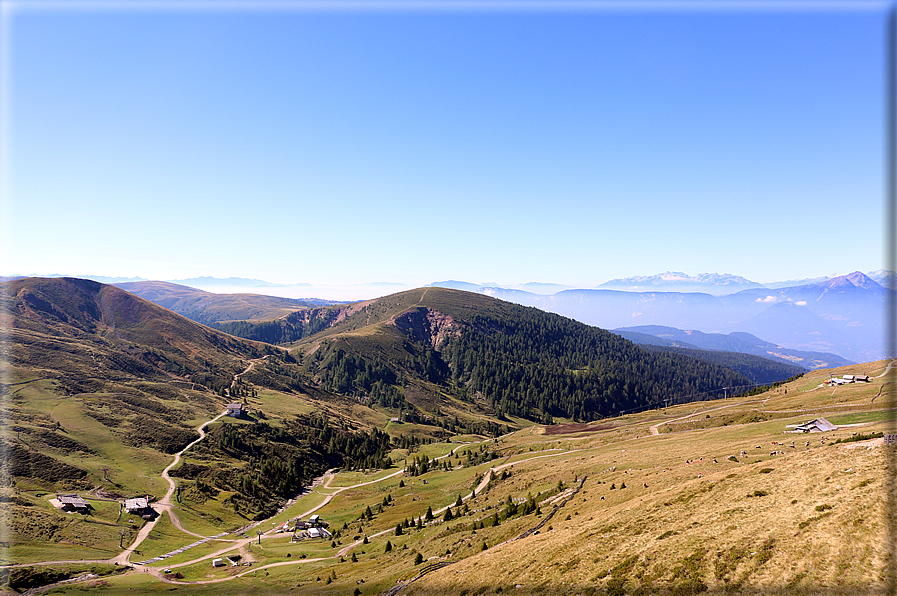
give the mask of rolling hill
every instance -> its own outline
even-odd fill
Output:
[[[295,299],[255,294],[217,294],[174,283],[158,281],[138,281],[114,284],[118,287],[197,322],[209,325],[222,321],[246,320],[263,321],[275,319],[303,309],[333,304],[333,301],[314,299]]]
[[[355,305],[348,309],[330,309],[330,313],[340,312],[330,327],[301,339],[292,352],[301,359],[307,371],[331,387],[374,395],[397,379],[415,378],[418,389],[435,397],[443,393],[467,403],[485,403],[499,414],[543,421],[555,416],[589,421],[618,411],[643,409],[666,400],[676,401],[702,399],[726,386],[750,386],[751,382],[733,371],[676,354],[651,354],[614,334],[566,318],[468,292],[432,287],[400,293]]]
[[[236,338],[201,325],[113,286],[72,278],[27,278],[3,283],[4,308],[13,321],[11,365],[42,369],[48,375],[79,375],[81,384],[89,380],[118,379],[142,379],[165,380],[174,378],[199,382],[196,376],[229,384],[233,375],[245,368],[247,359],[278,353],[277,349],[260,343]]]

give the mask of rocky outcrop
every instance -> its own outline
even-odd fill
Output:
[[[400,330],[407,334],[415,341],[428,343],[434,350],[439,351],[439,346],[446,337],[459,335],[461,330],[460,325],[454,321],[451,316],[436,310],[424,307],[417,307],[398,316],[391,322]]]

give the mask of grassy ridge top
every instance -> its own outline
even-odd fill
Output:
[[[200,323],[209,324],[221,321],[247,320],[254,321],[267,321],[282,317],[298,310],[321,306],[322,300],[304,300],[254,294],[235,293],[229,294],[217,294],[173,283],[157,281],[145,281],[114,284],[118,287]]]
[[[138,357],[144,364],[160,373],[187,373],[219,366],[232,370],[240,369],[240,361],[275,351],[269,346],[233,337],[196,323],[116,287],[74,278],[29,278],[3,283],[4,307],[14,320],[13,340],[26,333],[55,338],[76,339],[108,354],[118,352]],[[140,367],[139,374],[147,374],[147,367]],[[21,356],[23,352],[17,349],[15,356]]]

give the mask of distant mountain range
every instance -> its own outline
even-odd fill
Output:
[[[701,292],[638,292],[604,289],[571,289],[548,295],[497,287],[477,287],[461,282],[440,282],[442,287],[456,287],[563,315],[585,323],[607,329],[645,325],[661,325],[710,333],[746,332],[783,347],[799,351],[832,353],[851,361],[871,361],[885,357],[885,340],[884,309],[888,301],[895,299],[893,289],[886,288],[860,271],[814,283],[777,288],[753,287],[720,297]]]
[[[671,327],[656,325],[646,325],[616,329],[612,331],[637,344],[681,348],[734,352],[754,355],[808,369],[826,368],[850,365],[850,361],[831,353],[809,352],[789,349],[760,339],[748,333],[734,332],[729,334],[705,333],[693,330],[685,331]]]
[[[884,307],[888,300],[894,300],[895,272],[879,270],[866,275],[860,272],[830,278],[762,284],[731,274],[703,274],[692,276],[676,272],[612,280],[594,289],[573,289],[559,284],[531,282],[514,287],[478,284],[455,280],[431,283],[430,287],[465,290],[563,315],[604,329],[625,328],[635,325],[659,325],[710,333],[745,332],[788,350],[833,354],[850,361],[870,361],[885,357]],[[229,291],[232,306],[237,295],[252,291],[299,301],[277,306],[282,309],[299,308],[337,302],[350,302],[402,290],[406,286],[389,282],[328,287],[303,284],[282,285],[252,279],[199,277],[181,281],[180,285],[206,290],[205,301]],[[257,319],[268,315],[236,309],[230,312],[219,303],[220,312],[212,315],[215,321]],[[169,294],[167,301],[151,299],[186,315],[190,302],[187,298],[178,302]],[[136,278],[105,278],[94,275],[95,280],[149,284]],[[319,292],[333,296],[333,300],[302,298]],[[648,291],[635,291],[631,288],[650,287]]]
[[[690,276],[680,272],[668,272],[651,276],[638,276],[611,280],[598,286],[601,289],[611,289],[627,291],[667,291],[721,293],[731,293],[745,289],[765,287],[763,285],[739,276],[728,274],[705,273],[694,276]]]

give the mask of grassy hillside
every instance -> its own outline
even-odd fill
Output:
[[[254,294],[217,294],[173,283],[157,281],[145,281],[114,284],[119,288],[171,310],[194,321],[208,325],[223,321],[247,320],[252,321],[269,321],[283,317],[298,310],[319,306],[331,302],[317,299],[302,300]]]
[[[492,441],[470,436],[393,452],[393,459],[414,463],[406,474],[366,471],[341,472],[259,527],[266,532],[258,541],[254,531],[205,544],[133,572],[70,584],[47,593],[157,594],[173,590],[189,595],[248,594],[383,594],[400,584],[408,583],[398,594],[425,596],[451,594],[581,595],[586,594],[827,594],[887,594],[887,538],[891,517],[886,496],[894,487],[894,474],[883,472],[895,454],[879,440],[863,438],[894,428],[893,376],[833,389],[820,385],[831,374],[884,374],[885,362],[814,372],[758,397],[677,406],[607,419],[597,423],[529,427]],[[312,510],[330,523],[333,539],[290,542],[291,535],[269,531],[292,517],[307,518]],[[143,555],[158,554],[197,540],[169,525],[158,525]],[[199,517],[213,502],[186,505],[180,521],[189,529],[208,535],[217,532]],[[807,435],[783,434],[793,425],[821,416],[843,427],[833,432]],[[210,561],[225,554],[241,554],[252,566],[213,568]],[[80,550],[76,544],[62,543],[45,555],[62,558]],[[33,491],[20,491],[15,497],[39,508]],[[429,464],[425,471],[417,466],[425,457]]]
[[[28,278],[2,284],[3,308],[14,324],[9,333],[13,348],[10,360],[11,365],[46,371],[46,376],[67,377],[73,384],[72,392],[81,384],[93,385],[109,379],[141,379],[164,380],[175,378],[202,384],[207,380],[229,384],[233,375],[245,368],[248,359],[269,355],[279,355],[280,351],[270,346],[233,337],[195,323],[113,286],[72,278]]]
[[[894,492],[893,449],[869,437],[895,428],[894,380],[881,362],[814,372],[757,396],[644,409],[587,423],[557,416],[559,424],[541,425],[514,415],[474,382],[474,372],[510,388],[518,370],[528,385],[563,377],[575,392],[578,377],[596,382],[649,369],[687,376],[690,369],[658,359],[601,330],[480,296],[431,288],[336,310],[332,325],[286,351],[221,334],[112,287],[81,280],[24,280],[3,285],[11,318],[9,370],[4,382],[0,523],[0,581],[16,592],[88,571],[101,574],[45,593],[155,594],[175,589],[186,594],[380,594],[427,571],[400,594],[882,594],[887,593],[885,539],[893,518],[885,498]],[[205,424],[206,434],[171,471],[180,496],[155,522],[122,513],[117,500],[141,494],[157,500],[169,487],[161,472]],[[332,539],[291,541],[291,533],[273,533],[282,522],[314,513],[329,521]],[[78,492],[94,506],[88,515],[62,513],[48,501],[58,493]],[[823,415],[841,429],[821,435],[783,435],[790,427]],[[129,561],[146,563],[122,574],[109,562],[142,531],[149,532]],[[826,388],[822,381],[848,373],[873,375],[873,382]],[[208,423],[232,399],[245,403],[250,415]],[[210,561],[228,553],[253,566],[213,568]],[[192,380],[203,375],[230,380],[220,391]],[[329,468],[340,468],[309,491],[301,490]],[[636,366],[615,362],[614,354],[634,354]],[[660,384],[669,400],[676,383]]]
[[[13,323],[7,331],[9,352],[3,390],[7,398],[1,407],[10,432],[0,438],[0,447],[4,455],[0,473],[7,483],[15,481],[49,490],[87,490],[98,486],[124,494],[153,493],[159,487],[141,480],[140,466],[159,472],[159,463],[197,438],[196,424],[219,413],[228,401],[239,400],[247,403],[278,387],[311,405],[321,398],[341,411],[324,410],[335,420],[345,419],[353,406],[303,385],[303,373],[287,353],[273,346],[242,340],[205,327],[117,288],[85,280],[56,278],[52,279],[24,279],[3,284],[5,319]],[[291,469],[287,483],[294,491],[329,465],[343,465],[345,458],[334,456],[326,443],[316,465],[298,464]],[[250,517],[283,499],[276,487],[256,490],[251,480],[252,494],[242,494],[242,485],[233,488],[245,502],[240,510]],[[315,442],[308,436],[293,443],[296,458]],[[248,457],[219,458],[231,468],[243,468]],[[345,426],[345,433],[360,427],[353,416],[353,423]],[[101,470],[114,470],[110,479]],[[254,383],[243,379],[251,373]]]

